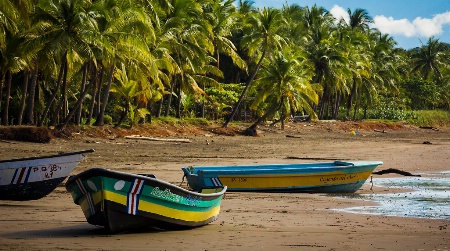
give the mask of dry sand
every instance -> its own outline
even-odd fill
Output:
[[[63,185],[41,200],[24,202],[0,201],[0,250],[232,250],[450,250],[450,220],[395,217],[346,213],[334,209],[372,203],[359,200],[349,200],[339,197],[320,194],[286,193],[226,193],[218,220],[204,227],[182,231],[167,231],[111,235],[101,228],[88,224],[79,206],[75,205]],[[182,177],[181,167],[191,165],[237,164],[252,163],[300,163],[337,160],[380,160],[385,163],[376,170],[391,168],[422,174],[450,170],[450,128],[435,130],[411,127],[393,128],[380,125],[363,128],[353,123],[345,123],[338,126],[334,123],[291,123],[284,131],[267,126],[259,130],[259,137],[231,136],[205,131],[187,132],[180,130],[169,137],[191,139],[192,143],[131,140],[112,134],[108,137],[94,138],[85,133],[75,134],[71,139],[54,139],[48,144],[0,141],[0,159],[38,156],[94,148],[95,152],[88,155],[72,173],[75,174],[92,167],[102,167],[134,173],[153,173],[159,178],[179,185]],[[376,193],[399,192],[374,186],[372,191],[368,182],[356,193]],[[351,134],[351,130],[358,130],[359,136]],[[372,129],[385,130],[385,133],[377,132]]]

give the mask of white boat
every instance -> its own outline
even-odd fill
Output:
[[[17,201],[36,200],[46,196],[54,190],[74,169],[84,157],[86,153],[94,152],[92,149],[82,151],[63,153],[55,155],[5,160],[0,160],[0,200],[13,200]]]

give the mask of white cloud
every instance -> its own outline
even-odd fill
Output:
[[[350,19],[348,13],[345,9],[340,6],[336,5],[334,5],[329,12],[330,12],[331,15],[336,18],[339,23],[339,20],[343,18],[346,22],[348,24]]]
[[[432,19],[418,17],[411,22],[410,20],[406,19],[395,19],[391,17],[379,16],[374,16],[374,23],[371,27],[376,28],[381,31],[379,32],[386,33],[393,35],[402,35],[408,37],[418,36],[419,37],[426,37],[426,38],[442,34],[443,29],[441,28],[445,25],[450,25],[450,12],[446,12],[444,13],[435,15]]]

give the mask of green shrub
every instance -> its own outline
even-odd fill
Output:
[[[418,126],[440,127],[449,127],[450,125],[450,111],[440,110],[421,110],[417,111],[414,111],[415,116],[406,120],[409,124],[412,124]]]
[[[111,125],[113,122],[112,117],[108,115],[104,115],[104,124],[107,125]]]

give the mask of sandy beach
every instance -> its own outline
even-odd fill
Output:
[[[263,250],[450,250],[450,220],[386,216],[346,213],[335,209],[364,205],[371,205],[371,201],[353,200],[322,194],[288,193],[226,193],[223,199],[219,218],[207,226],[183,231],[159,231],[111,235],[102,228],[88,224],[79,206],[75,204],[63,185],[44,198],[34,201],[0,201],[0,250]],[[274,127],[263,127],[258,130],[259,137],[248,137],[211,129],[192,132],[182,129],[161,135],[145,132],[141,136],[158,136],[167,138],[190,139],[191,143],[152,141],[129,139],[111,133],[107,138],[83,132],[73,132],[72,138],[56,138],[47,144],[12,141],[0,141],[0,160],[37,156],[89,149],[96,149],[88,155],[72,173],[76,174],[93,167],[101,167],[133,173],[153,173],[157,178],[180,185],[183,174],[180,167],[194,165],[217,165],[263,163],[302,163],[341,160],[379,160],[385,163],[376,170],[392,168],[423,175],[450,170],[450,128],[424,129],[407,126],[397,127],[378,125],[363,127],[355,123],[316,123],[289,123],[284,131]],[[356,193],[390,193],[399,191],[367,183]],[[393,177],[399,174],[390,174],[381,177]]]

